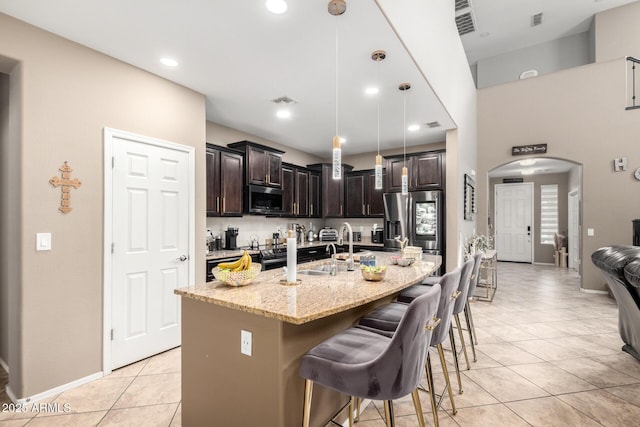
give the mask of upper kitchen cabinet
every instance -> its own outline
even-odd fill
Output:
[[[244,152],[246,157],[245,180],[245,184],[250,185],[258,185],[278,188],[282,188],[282,155],[285,152],[269,147],[248,141],[241,141],[229,144],[228,147],[234,149]]]
[[[406,166],[408,170],[409,178],[409,191],[426,190],[444,190],[446,172],[445,162],[446,152],[443,150],[434,151],[419,153],[413,153],[406,156]],[[386,177],[385,191],[390,192],[397,192],[401,191],[401,181],[402,169],[405,164],[403,155],[385,157]]]
[[[305,217],[309,216],[309,209],[310,173],[307,169],[288,164],[283,164],[282,167],[283,178],[282,182],[283,194],[283,216]]]
[[[318,218],[322,216],[321,185],[322,180],[322,176],[321,172],[315,171],[309,171],[309,217],[313,217]]]
[[[242,216],[243,210],[243,191],[242,182],[244,170],[244,154],[210,144],[206,145],[206,188],[207,198],[206,202],[207,216]]]
[[[384,213],[383,197],[384,189],[375,190],[375,174],[373,170],[365,170],[363,171],[350,172],[346,174],[345,217],[382,217]]]
[[[320,172],[321,176],[321,186],[322,190],[321,194],[322,213],[322,217],[328,218],[333,217],[344,217],[344,199],[346,174],[352,170],[353,166],[342,164],[342,179],[333,179],[332,174],[332,164],[328,163],[322,163],[320,164],[308,165],[308,168]]]

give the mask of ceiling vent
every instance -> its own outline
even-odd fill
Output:
[[[474,21],[471,12],[466,13],[462,14],[455,17],[455,21],[457,26],[458,32],[460,36],[473,32],[476,30]]]
[[[470,0],[455,0],[455,10],[456,12],[461,10],[467,8],[471,7],[470,2]]]
[[[442,125],[437,121],[432,121],[434,122],[429,122],[425,124],[430,128],[434,128],[439,127]]]
[[[272,102],[276,103],[277,104],[285,104],[296,103],[296,101],[292,99],[287,96],[283,96],[272,100]]]
[[[531,26],[534,27],[542,24],[543,20],[543,12],[532,15],[531,20]]]

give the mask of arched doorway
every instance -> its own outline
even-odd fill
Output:
[[[487,189],[488,203],[487,207],[488,233],[498,246],[504,239],[497,228],[501,225],[495,220],[501,221],[500,210],[505,211],[508,207],[502,206],[496,212],[496,188],[507,188],[511,185],[529,184],[532,188],[531,215],[532,220],[530,224],[523,224],[524,227],[530,226],[530,230],[524,230],[525,235],[530,232],[531,262],[535,264],[555,264],[558,258],[558,263],[581,272],[581,252],[580,231],[581,219],[580,210],[582,190],[582,165],[567,159],[544,157],[527,157],[503,164],[489,170],[487,174]],[[556,245],[555,233],[566,236],[566,240],[561,243],[568,255],[556,254]],[[519,211],[509,213],[515,218],[519,216],[522,209],[519,204]]]

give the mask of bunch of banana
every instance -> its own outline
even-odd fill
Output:
[[[252,260],[250,254],[245,250],[242,256],[237,260],[233,262],[227,262],[219,263],[217,267],[221,269],[227,269],[235,272],[240,271],[248,270],[252,264]]]

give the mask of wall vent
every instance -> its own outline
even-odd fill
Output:
[[[458,31],[460,36],[473,32],[476,30],[474,21],[471,12],[468,12],[457,16],[456,15],[455,19]]]
[[[432,121],[425,124],[430,128],[434,128],[439,127],[442,125],[437,121]]]
[[[531,26],[534,27],[542,24],[543,20],[543,13],[541,12],[534,15],[532,15],[531,22]]]
[[[466,8],[468,8],[472,5],[470,5],[470,0],[455,0],[455,10],[456,12]]]

